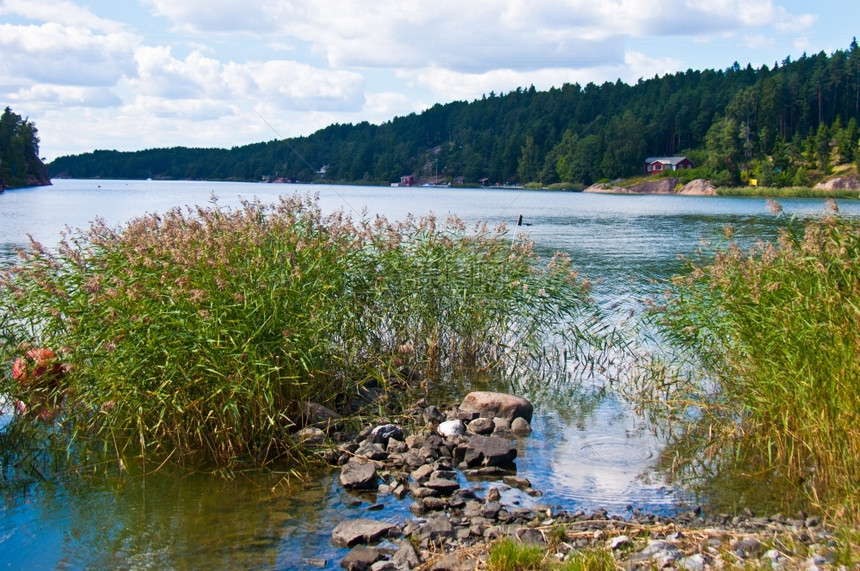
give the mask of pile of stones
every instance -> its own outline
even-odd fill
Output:
[[[345,519],[331,532],[333,545],[352,549],[339,564],[348,570],[473,569],[486,556],[490,542],[504,537],[545,547],[560,563],[585,547],[610,548],[622,566],[629,569],[698,569],[723,568],[813,569],[829,567],[836,557],[835,543],[818,519],[806,516],[757,518],[749,512],[741,516],[707,516],[699,509],[681,513],[671,518],[644,513],[631,508],[624,518],[600,510],[587,514],[581,511],[574,513],[533,501],[531,507],[502,503],[502,493],[514,488],[537,499],[542,495],[527,479],[516,475],[516,439],[529,437],[533,406],[526,399],[499,393],[475,392],[444,411],[422,402],[412,410],[412,433],[399,424],[385,423],[367,426],[357,436],[324,453],[327,460],[340,467],[340,483],[347,489],[393,495],[399,500],[411,500],[410,512],[415,516],[400,523],[368,518]],[[322,440],[327,436],[317,429],[305,429],[302,438]],[[462,476],[477,486],[461,485]]]

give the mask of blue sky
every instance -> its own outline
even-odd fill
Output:
[[[158,147],[228,147],[309,134],[331,123],[381,122],[451,100],[471,100],[532,85],[542,90],[568,82],[635,81],[687,69],[723,69],[737,62],[758,67],[809,53],[847,49],[860,23],[860,0],[821,1],[771,0],[505,0],[378,0],[361,2],[349,0],[0,0],[0,104],[35,122],[41,138],[41,154],[48,159],[100,149],[135,150]]]

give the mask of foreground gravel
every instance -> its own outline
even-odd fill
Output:
[[[368,514],[367,518],[346,519],[332,531],[332,544],[352,549],[338,564],[348,570],[458,570],[486,568],[487,555],[496,542],[506,539],[542,547],[547,569],[574,558],[578,552],[597,549],[611,552],[619,569],[849,569],[841,563],[852,559],[852,553],[819,518],[805,514],[758,516],[747,509],[739,514],[709,514],[698,508],[667,517],[630,509],[623,517],[600,509],[590,513],[569,511],[540,503],[541,491],[533,488],[527,479],[516,475],[514,438],[528,438],[531,412],[509,412],[490,402],[490,412],[454,405],[442,410],[421,401],[396,424],[384,421],[369,424],[355,436],[311,426],[300,436],[318,445],[321,456],[340,469],[340,482],[346,488],[392,495],[409,503],[412,516],[392,524],[383,513]],[[528,507],[502,502],[503,494],[514,487],[536,500]],[[511,395],[500,395],[503,405],[518,404]],[[307,561],[311,565],[329,566],[330,561]],[[326,418],[327,427],[335,426]]]

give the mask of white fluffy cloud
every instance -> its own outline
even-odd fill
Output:
[[[501,69],[523,72],[557,68],[580,69],[621,64],[624,60],[623,38],[655,35],[724,36],[767,27],[796,32],[811,26],[815,18],[807,14],[794,15],[771,0],[675,0],[595,2],[591,0],[510,0],[502,5],[495,0],[422,0],[411,2],[380,0],[371,3],[348,0],[217,0],[186,0],[180,4],[169,0],[146,0],[156,13],[171,19],[177,26],[200,32],[230,30],[258,34],[272,31],[310,43],[336,68],[378,67],[407,69],[434,67],[461,73],[481,74]]]
[[[41,25],[16,26],[7,24],[0,25],[0,52],[4,53],[0,61],[0,73],[7,77],[27,78],[35,82],[85,86],[104,85],[113,85],[124,75],[135,72],[133,52],[136,42],[135,37],[122,33],[95,34],[86,28],[64,26],[57,23],[46,23]]]
[[[47,156],[105,148],[135,149],[150,146],[229,146],[271,138],[270,121],[282,137],[307,134],[334,122],[383,121],[442,102],[474,99],[492,91],[500,93],[532,85],[542,90],[568,82],[626,81],[714,63],[690,52],[731,40],[734,47],[778,53],[770,61],[789,55],[785,46],[807,46],[816,21],[811,6],[796,0],[613,0],[602,2],[591,0],[432,0],[374,0],[142,0],[140,4],[87,0],[0,0],[0,98],[37,122]],[[717,66],[725,66],[746,56],[724,50]]]

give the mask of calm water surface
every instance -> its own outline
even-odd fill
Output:
[[[115,226],[143,213],[162,212],[170,208],[208,204],[214,196],[221,206],[238,206],[243,199],[275,200],[279,194],[318,193],[323,211],[342,209],[358,217],[382,214],[392,219],[435,213],[440,219],[452,213],[469,222],[507,223],[512,234],[528,234],[542,252],[568,251],[584,274],[599,281],[594,295],[609,306],[632,303],[654,289],[651,278],[664,278],[680,268],[678,257],[694,255],[702,240],[718,239],[728,223],[744,241],[773,237],[777,226],[763,199],[747,198],[606,195],[505,190],[467,190],[275,185],[197,182],[56,180],[53,187],[13,190],[0,194],[0,259],[9,261],[30,236],[50,247],[57,244],[64,227],[83,228],[98,216]],[[333,569],[346,551],[330,546],[331,529],[345,517],[383,518],[398,522],[410,516],[407,503],[385,496],[355,496],[341,489],[334,474],[323,474],[309,483],[288,485],[270,476],[238,476],[231,480],[203,474],[183,475],[164,470],[146,478],[120,476],[109,466],[96,474],[55,474],[10,482],[8,466],[1,475],[0,568],[203,568],[314,569],[309,560],[323,559]],[[680,502],[696,500],[670,488],[652,470],[661,452],[661,440],[620,402],[610,396],[584,406],[578,401],[538,405],[532,437],[519,442],[518,473],[546,492],[539,502],[573,510],[603,507],[620,514],[629,506],[670,514]],[[787,215],[810,216],[823,212],[823,201],[811,199],[781,200]],[[857,201],[839,201],[841,212],[860,216]],[[504,499],[529,504],[536,500],[508,490]],[[368,511],[369,505],[385,504],[383,511]],[[515,227],[520,214],[528,226]]]

